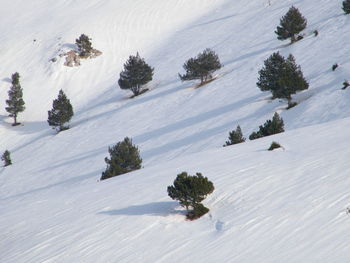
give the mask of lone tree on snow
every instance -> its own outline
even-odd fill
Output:
[[[342,5],[344,6],[342,8],[343,10],[346,14],[350,14],[350,0],[347,0],[343,1]]]
[[[169,197],[180,202],[180,205],[186,208],[187,212],[187,218],[192,220],[198,218],[207,213],[210,210],[201,204],[201,203],[206,197],[214,191],[214,187],[213,182],[209,181],[207,177],[203,177],[201,173],[196,173],[195,176],[188,175],[187,172],[183,172],[180,174],[178,174],[172,186],[168,186],[167,190]],[[194,209],[189,210],[190,206]]]
[[[287,59],[284,59],[278,52],[272,54],[268,59],[264,61],[264,66],[259,72],[259,76],[257,84],[261,91],[271,91],[274,98],[278,98],[287,99],[289,105],[291,105],[291,95],[296,93],[298,91],[308,89],[309,85],[305,79],[301,70],[300,66],[296,64],[295,59],[292,55],[289,55]]]
[[[280,26],[277,26],[277,30],[274,32],[277,34],[277,38],[280,40],[284,40],[290,38],[291,38],[291,43],[293,43],[297,40],[296,35],[300,32],[305,29],[307,25],[307,21],[302,15],[296,7],[292,6],[286,14],[280,20]]]
[[[145,61],[144,59],[140,57],[138,52],[135,57],[131,55],[124,65],[124,70],[120,73],[120,77],[118,83],[121,89],[129,89],[133,92],[135,97],[141,93],[142,86],[146,84],[152,80],[154,68],[150,67]]]
[[[82,33],[78,39],[76,39],[76,44],[78,47],[79,52],[79,56],[84,57],[89,57],[93,49],[92,47],[91,38],[90,39],[87,35],[83,34]]]
[[[69,122],[73,115],[73,108],[70,102],[70,101],[62,90],[60,90],[59,93],[58,98],[53,101],[53,108],[49,111],[48,112],[48,124],[57,130],[58,132],[69,129],[69,125],[64,125],[68,122]]]
[[[10,99],[6,100],[6,104],[9,106],[5,108],[6,110],[9,114],[9,116],[14,118],[14,123],[11,125],[14,126],[18,125],[21,123],[17,123],[17,117],[19,112],[23,112],[25,109],[23,97],[23,92],[19,80],[20,76],[17,72],[12,75],[12,85],[9,91],[8,92],[9,98]]]
[[[212,79],[212,73],[221,68],[222,66],[219,59],[217,54],[211,49],[207,48],[203,52],[198,54],[197,57],[188,59],[183,66],[186,72],[184,75],[179,74],[180,79],[183,81],[198,79],[200,79],[202,84],[208,80]]]
[[[10,152],[7,150],[6,150],[1,157],[1,159],[4,163],[4,167],[11,165],[12,163],[10,156]]]
[[[284,132],[284,124],[283,119],[279,116],[280,115],[276,112],[273,117],[272,120],[267,120],[264,124],[264,125],[259,126],[259,130],[257,132],[253,132],[249,137],[250,140],[258,139],[263,137]]]
[[[239,125],[238,125],[236,129],[229,133],[229,137],[224,146],[229,146],[231,145],[240,143],[245,142],[245,138],[243,136],[242,131]]]
[[[102,173],[101,180],[107,179],[116,176],[136,170],[141,168],[142,160],[139,153],[138,147],[132,144],[132,140],[130,138],[126,137],[124,140],[109,148],[108,150],[110,155],[110,160],[106,156],[105,161],[107,165],[106,170]]]

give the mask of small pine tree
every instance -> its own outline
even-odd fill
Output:
[[[78,39],[76,39],[76,44],[78,48],[79,54],[79,56],[83,57],[87,57],[90,56],[91,52],[93,49],[91,41],[91,37],[90,39],[87,35],[83,34],[82,33]]]
[[[60,90],[59,93],[58,98],[53,101],[53,108],[49,111],[48,112],[48,124],[54,128],[59,132],[64,130],[69,129],[69,126],[64,124],[70,121],[70,120],[74,114],[73,112],[73,108],[70,102],[70,101],[62,90]]]
[[[308,89],[309,85],[305,79],[301,70],[300,66],[296,64],[295,59],[292,55],[289,55],[287,59],[285,59],[277,52],[271,55],[268,59],[264,61],[264,66],[259,72],[259,76],[257,84],[261,91],[271,91],[274,98],[278,98],[287,99],[290,105],[291,99],[291,95],[296,93],[298,91]]]
[[[120,77],[118,83],[121,89],[129,89],[133,92],[135,97],[141,93],[142,86],[146,84],[153,79],[153,75],[154,69],[147,64],[144,59],[140,57],[139,53],[135,56],[130,56],[126,63],[124,65],[124,70],[120,73]]]
[[[187,217],[190,219],[194,219],[199,217],[210,211],[200,203],[206,198],[206,196],[214,191],[214,184],[210,181],[200,173],[198,173],[194,176],[188,175],[187,172],[183,172],[180,174],[178,174],[172,186],[168,186],[167,191],[169,196],[174,200],[178,200],[181,206],[185,207],[187,211]],[[193,209],[191,212],[188,207],[192,207]]]
[[[227,141],[226,142],[224,146],[227,146],[240,143],[245,142],[245,138],[243,136],[242,131],[239,125],[238,125],[236,129],[229,133],[229,140]]]
[[[4,167],[11,165],[12,163],[10,155],[10,153],[7,149],[3,154],[1,158],[1,159],[4,163]]]
[[[212,73],[217,70],[221,68],[222,66],[219,59],[217,54],[213,51],[207,47],[203,52],[198,54],[196,58],[190,58],[183,66],[186,72],[184,75],[179,74],[180,79],[183,81],[198,79],[200,79],[202,84],[212,78]]]
[[[277,34],[277,38],[280,40],[284,40],[290,38],[291,38],[291,43],[295,42],[297,39],[296,35],[300,32],[305,29],[307,25],[307,21],[302,15],[299,11],[298,9],[293,6],[292,6],[286,14],[286,15],[281,18],[280,21],[280,26],[277,26],[277,30],[274,32]]]
[[[346,14],[350,14],[350,0],[345,0],[344,2],[343,0],[343,4],[342,2],[343,6],[342,8],[343,10]]]
[[[9,116],[14,118],[14,123],[11,125],[15,126],[21,124],[17,122],[17,117],[19,112],[23,112],[25,109],[23,97],[23,92],[19,80],[20,76],[17,72],[12,75],[12,85],[8,93],[10,99],[6,100],[6,104],[9,106],[5,108],[6,110],[9,114]]]
[[[269,151],[273,151],[275,149],[283,147],[278,143],[274,141],[273,141],[270,146],[268,150]]]
[[[264,125],[259,126],[259,130],[257,132],[253,132],[249,137],[250,140],[252,140],[275,134],[284,132],[284,124],[283,119],[279,116],[280,115],[276,112],[273,117],[272,120],[267,120],[264,124]]]
[[[132,140],[126,136],[123,141],[119,142],[114,146],[109,148],[110,160],[106,156],[105,161],[107,165],[106,170],[102,173],[101,180],[107,179],[116,176],[136,170],[141,168],[142,160],[139,153],[138,147],[132,144]]]

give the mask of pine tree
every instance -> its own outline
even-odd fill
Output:
[[[345,0],[344,2],[343,0],[343,4],[342,2],[343,6],[342,8],[343,10],[346,14],[350,14],[350,0]]]
[[[264,66],[259,72],[259,76],[257,84],[261,91],[271,91],[274,98],[278,98],[287,99],[289,104],[291,103],[291,95],[296,93],[298,91],[308,89],[309,85],[305,79],[301,70],[300,66],[296,64],[295,59],[291,54],[286,60],[278,52],[272,54],[268,59],[264,61]]]
[[[140,57],[139,53],[135,56],[130,56],[126,63],[124,65],[124,70],[120,73],[120,77],[118,83],[121,89],[129,89],[133,92],[135,96],[139,95],[143,86],[153,79],[153,73],[154,69],[147,64],[144,59]]]
[[[169,197],[175,200],[178,200],[181,206],[185,207],[187,211],[187,217],[190,219],[194,219],[199,217],[210,211],[200,203],[210,194],[214,191],[214,184],[210,181],[200,173],[198,173],[194,176],[188,175],[187,172],[183,172],[180,174],[178,174],[172,186],[168,186],[167,190]],[[189,211],[189,207],[193,207],[193,211]]]
[[[280,20],[280,26],[277,26],[277,30],[274,32],[277,34],[277,38],[280,40],[284,40],[290,38],[291,38],[291,43],[295,42],[297,40],[296,35],[300,32],[305,29],[307,25],[307,21],[302,15],[299,11],[298,9],[293,6],[292,6],[286,14]]]
[[[7,166],[11,165],[12,163],[10,155],[10,153],[7,149],[3,154],[1,158],[1,159],[4,163],[4,167]]]
[[[227,141],[226,142],[224,146],[227,146],[240,143],[245,142],[245,138],[243,136],[240,126],[238,125],[236,129],[229,133],[229,140]]]
[[[73,112],[73,108],[69,100],[63,91],[64,90],[60,90],[59,93],[58,98],[53,101],[53,108],[49,111],[48,112],[48,124],[54,128],[59,132],[64,130],[69,129],[69,126],[64,124],[70,121],[70,120],[74,114]]]
[[[252,140],[275,134],[284,132],[284,124],[283,119],[279,116],[280,115],[276,112],[273,117],[272,120],[267,120],[264,124],[264,125],[259,126],[259,130],[257,132],[253,132],[249,137],[250,140]]]
[[[90,56],[92,49],[93,51],[91,40],[87,35],[83,34],[82,33],[78,39],[76,39],[76,44],[78,47],[79,52],[79,56],[83,57],[87,57]]]
[[[12,85],[8,93],[9,97],[9,98],[6,102],[8,106],[8,107],[5,108],[6,110],[9,114],[9,116],[14,118],[14,123],[11,125],[15,126],[20,124],[21,123],[17,123],[17,117],[19,112],[23,112],[25,109],[23,97],[23,92],[19,80],[20,76],[17,72],[12,75]]]
[[[201,80],[201,84],[211,79],[212,79],[212,73],[221,68],[222,66],[219,59],[217,54],[213,51],[207,47],[203,52],[198,54],[196,58],[190,58],[183,66],[186,72],[184,75],[179,74],[180,79],[183,81],[199,79]]]
[[[102,173],[101,180],[107,179],[116,176],[136,170],[141,168],[142,160],[139,153],[138,147],[132,144],[132,140],[126,136],[123,141],[119,142],[113,147],[109,147],[109,152],[110,156],[109,160],[106,156],[105,161],[107,165],[106,171]]]
[[[183,172],[180,174],[178,174],[174,182],[174,185],[168,186],[168,193],[169,197],[180,202],[180,205],[186,208],[187,212],[187,218],[191,219],[195,219],[202,216],[210,210],[201,204],[201,203],[206,197],[214,191],[214,187],[213,183],[209,181],[207,177],[203,177],[202,173],[197,173],[193,176],[187,174],[187,172]],[[188,207],[192,207],[193,209],[191,212]]]

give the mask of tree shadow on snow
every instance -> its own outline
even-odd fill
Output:
[[[185,212],[186,211],[176,210],[174,209],[178,206],[178,202],[169,201],[167,202],[155,202],[146,204],[138,205],[131,206],[119,209],[111,210],[107,210],[98,212],[98,214],[102,214],[114,216],[119,215],[142,216],[142,215],[161,216],[165,216],[163,217],[173,214],[181,214]]]

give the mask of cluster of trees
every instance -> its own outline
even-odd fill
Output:
[[[73,115],[73,109],[70,101],[61,89],[59,92],[58,98],[53,101],[53,106],[52,110],[48,111],[48,124],[56,128],[58,132],[70,128],[65,124],[69,122]],[[17,72],[12,75],[11,80],[12,85],[8,93],[9,98],[6,102],[8,106],[5,108],[11,118],[12,116],[14,120],[13,126],[21,124],[17,121],[18,113],[25,111],[25,103],[23,99],[23,91],[21,87],[20,80],[20,76],[18,72]]]
[[[284,132],[284,122],[277,112],[276,112],[271,120],[267,120],[263,125],[260,125],[258,131],[252,132],[249,137],[250,140],[253,140],[261,138],[267,136]],[[229,133],[228,142],[227,140],[224,146],[228,146],[240,143],[245,142],[246,139],[243,136],[242,131],[239,125],[238,125],[236,129],[230,132]]]
[[[134,96],[140,95],[148,89],[143,89],[144,85],[145,85],[153,79],[154,70],[151,66],[146,63],[144,59],[140,57],[139,53],[137,53],[136,56],[131,55],[124,65],[124,69],[120,73],[118,82],[120,89],[127,89],[132,91]],[[183,74],[184,75],[179,74],[180,79],[183,81],[194,80],[199,79],[201,85],[207,82],[213,78],[212,73],[221,68],[222,66],[219,59],[217,54],[212,50],[207,48],[202,52],[198,54],[195,58],[191,58],[184,63],[183,67],[187,73]]]
[[[197,219],[209,211],[201,202],[205,199],[206,196],[214,191],[213,183],[209,181],[207,177],[203,177],[202,173],[198,173],[194,176],[188,175],[187,172],[183,172],[177,175],[173,185],[167,187],[168,195],[173,199],[179,201],[180,205],[186,208],[187,212],[187,218],[191,220]],[[100,179],[103,180],[140,169],[142,164],[142,161],[138,147],[132,143],[132,139],[127,137],[108,149],[110,156],[105,158],[107,166]]]

